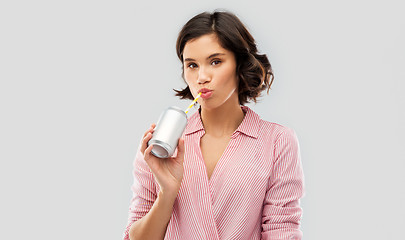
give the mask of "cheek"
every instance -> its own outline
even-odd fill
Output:
[[[186,80],[187,85],[189,85],[193,82],[191,80],[192,78],[192,77],[190,73],[185,71],[183,75],[184,77],[185,82]]]
[[[193,93],[195,87],[196,81],[193,81],[194,77],[192,73],[190,72],[184,71],[184,75],[183,73],[184,79],[186,83],[189,87],[192,93]]]
[[[238,85],[238,79],[236,74],[236,70],[234,67],[230,67],[226,69],[223,69],[225,70],[221,72],[220,80],[221,78],[224,84],[231,87],[237,87]]]

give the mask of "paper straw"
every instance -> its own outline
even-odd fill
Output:
[[[201,95],[203,93],[200,92],[197,96],[185,111],[186,115],[188,112],[198,99]]]

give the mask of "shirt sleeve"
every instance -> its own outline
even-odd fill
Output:
[[[298,140],[295,131],[286,127],[276,140],[274,150],[274,156],[272,172],[269,179],[267,191],[265,197],[263,209],[262,224],[262,239],[281,240],[300,240],[302,237],[302,233],[300,230],[300,223],[302,215],[302,209],[298,200],[304,195],[304,178],[300,156],[300,152]]]
[[[154,180],[153,175],[144,159],[143,155],[138,148],[133,167],[133,173],[134,181],[132,187],[131,187],[133,195],[130,202],[128,221],[128,223],[125,229],[124,236],[123,235],[124,240],[129,240],[129,230],[132,224],[136,221],[140,219],[148,213],[151,208],[157,197],[156,188],[156,184]]]

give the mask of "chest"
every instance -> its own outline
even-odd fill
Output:
[[[206,202],[211,204],[206,206],[215,208],[217,213],[221,212],[221,209],[228,209],[225,205],[233,204],[237,209],[240,204],[260,206],[264,196],[267,188],[272,169],[272,156],[268,155],[273,151],[267,151],[269,147],[263,148],[257,144],[257,140],[247,136],[241,135],[227,139],[221,139],[211,138],[206,135],[197,135],[192,138],[186,139],[186,148],[184,164],[184,176],[180,192],[180,199],[197,199],[199,203]]]
[[[201,137],[200,144],[201,151],[206,167],[208,178],[210,178],[217,164],[224,152],[229,143],[230,139],[230,137],[223,137],[219,138],[217,137],[213,137],[209,135],[203,135],[205,136]]]

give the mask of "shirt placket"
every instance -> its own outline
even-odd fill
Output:
[[[200,131],[197,138],[198,144],[196,144],[199,153],[198,160],[198,167],[199,171],[198,172],[201,184],[201,188],[202,192],[200,192],[202,201],[204,223],[206,227],[206,234],[207,240],[219,240],[218,230],[216,225],[211,196],[211,191],[208,177],[206,171],[205,163],[203,159],[200,146],[200,142],[201,138],[204,134],[204,131]]]

